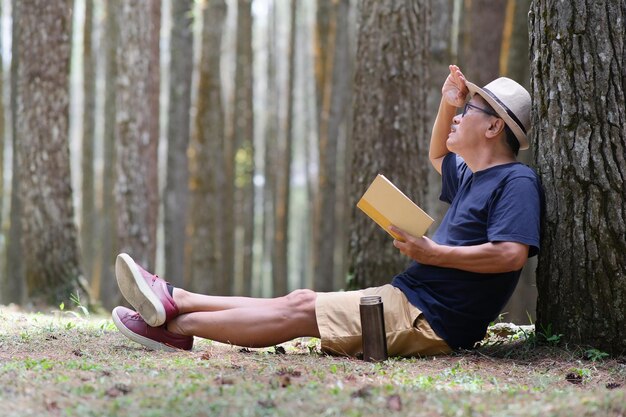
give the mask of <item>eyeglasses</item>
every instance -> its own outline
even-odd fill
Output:
[[[495,111],[482,108],[472,104],[468,102],[469,103],[466,103],[463,109],[462,116],[464,117],[469,109],[472,108],[483,112],[489,115],[497,117],[500,117]]]

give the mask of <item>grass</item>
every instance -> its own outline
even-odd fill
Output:
[[[349,416],[626,416],[626,358],[608,358],[598,350],[570,349],[538,343],[535,335],[510,335],[500,341],[494,334],[485,347],[474,351],[433,358],[391,359],[383,363],[373,364],[354,359],[325,356],[319,353],[319,340],[299,339],[276,348],[243,350],[238,347],[197,339],[193,352],[166,353],[149,351],[123,337],[107,317],[56,310],[47,314],[28,314],[0,305],[0,416]]]

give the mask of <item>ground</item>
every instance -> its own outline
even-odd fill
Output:
[[[25,313],[16,308],[0,306],[0,416],[337,416],[626,416],[626,357],[610,358],[599,350],[559,346],[561,335],[535,334],[530,327],[507,332],[495,327],[484,347],[447,356],[431,358],[391,359],[382,363],[369,363],[356,359],[327,356],[320,353],[318,339],[301,339],[269,349],[243,349],[196,338],[193,351],[172,353],[150,351],[126,339],[115,329],[109,317],[90,314],[85,310],[68,311],[57,309],[43,313]]]

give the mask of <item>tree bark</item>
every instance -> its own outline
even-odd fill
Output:
[[[384,174],[418,204],[425,200],[428,172],[426,109],[429,49],[430,3],[426,1],[386,1],[364,0],[361,4],[361,17],[355,79],[355,109],[353,139],[352,208],[378,173]],[[386,283],[407,265],[408,259],[396,250],[390,237],[365,215],[354,208],[350,247],[352,286],[358,288]]]
[[[190,130],[191,86],[193,63],[193,24],[192,13],[194,4],[194,0],[177,0],[172,2],[172,26],[170,42],[171,61],[170,66],[170,78],[168,110],[169,117],[167,135],[168,146],[167,161],[167,174],[164,199],[165,268],[165,276],[174,285],[182,285],[184,277],[184,254],[189,192],[188,187],[189,177],[187,151],[189,146]]]
[[[536,148],[536,165],[546,193],[546,210],[537,275],[539,297],[537,331],[563,335],[562,341],[592,346],[615,355],[626,352],[626,190],[624,182],[626,175],[626,110],[625,106],[626,42],[623,34],[626,15],[626,2],[622,0],[599,1],[592,4],[577,0],[572,2],[534,1],[529,15],[531,63],[532,117],[534,125],[531,142]]]
[[[158,51],[158,39],[160,20],[160,2],[147,0],[120,0],[117,10],[118,16],[118,25],[116,99],[116,125],[117,179],[115,190],[117,207],[117,228],[120,251],[129,253],[140,264],[149,269],[154,268],[156,249],[156,232],[158,205],[157,166],[158,120],[158,80],[159,76]]]
[[[19,177],[22,214],[21,225],[22,260],[29,298],[36,303],[53,304],[64,302],[70,305],[70,294],[77,294],[85,305],[90,302],[83,280],[78,258],[77,230],[74,221],[71,187],[68,132],[69,128],[69,84],[71,41],[71,1],[67,0],[15,2],[17,20],[13,23],[20,28],[18,41],[20,54],[16,72],[16,140],[17,170],[15,174]]]
[[[223,221],[226,213],[222,198],[228,177],[225,175],[224,144],[224,112],[221,93],[220,64],[221,41],[226,13],[226,3],[222,0],[211,0],[205,6],[203,21],[197,103],[197,115],[195,120],[190,149],[190,223],[188,229],[188,247],[186,254],[188,269],[186,283],[192,291],[217,295],[226,295],[230,293],[232,277],[226,274],[227,268],[224,257],[223,236],[233,230]]]

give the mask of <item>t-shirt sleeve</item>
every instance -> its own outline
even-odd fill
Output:
[[[490,208],[487,233],[489,242],[508,241],[522,243],[530,246],[529,257],[537,255],[540,244],[540,229],[542,205],[542,195],[538,180],[528,177],[518,177],[507,182],[499,191],[494,199]]]
[[[462,158],[453,153],[448,153],[442,162],[442,190],[439,199],[444,202],[450,204],[454,198],[459,188],[461,168],[466,165]]]

